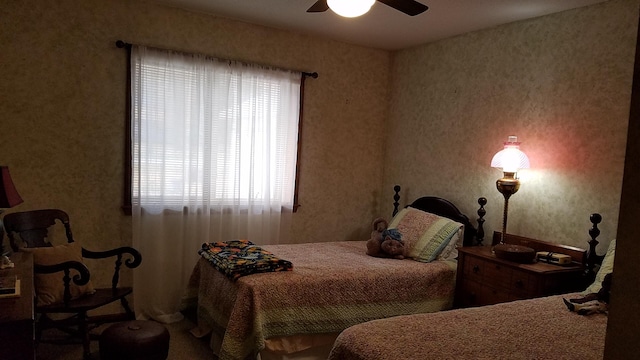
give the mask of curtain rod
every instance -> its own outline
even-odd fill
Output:
[[[117,40],[115,44],[119,48],[125,48],[129,50],[130,50],[133,45],[133,44],[125,42],[121,40]],[[308,72],[300,71],[304,77],[311,77],[315,79],[319,77],[317,72]],[[283,70],[292,71],[289,69],[285,69]],[[226,61],[230,59],[222,59]],[[233,61],[235,60],[231,60],[229,61]],[[299,70],[295,70],[293,71],[297,71]]]

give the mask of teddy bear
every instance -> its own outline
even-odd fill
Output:
[[[383,218],[377,218],[372,222],[373,230],[370,238],[367,242],[367,254],[376,257],[382,257],[400,259],[404,259],[404,244],[401,233],[396,229],[387,229],[388,223]]]
[[[388,257],[401,260],[404,259],[404,242],[402,239],[401,233],[396,229],[388,229],[382,232],[383,240],[381,244],[381,252]]]
[[[382,232],[387,229],[388,223],[385,219],[381,218],[375,218],[372,223],[373,230],[371,233],[370,239],[367,242],[367,255],[374,256],[380,253],[381,249],[381,244],[383,239],[382,236]]]

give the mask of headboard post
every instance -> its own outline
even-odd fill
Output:
[[[590,215],[590,220],[592,224],[589,234],[592,239],[588,241],[589,247],[587,258],[586,270],[585,274],[589,283],[595,279],[596,272],[594,269],[596,264],[601,263],[605,255],[597,255],[596,248],[599,242],[596,238],[600,235],[600,231],[597,225],[602,221],[602,217],[599,213],[594,213]]]
[[[394,191],[395,193],[393,197],[394,201],[394,209],[392,215],[392,217],[396,215],[398,211],[400,195],[399,194],[401,188],[399,185],[395,185],[394,187]]]
[[[478,246],[483,246],[484,237],[485,233],[484,232],[483,225],[485,221],[484,216],[486,215],[486,211],[483,206],[487,204],[487,200],[485,197],[481,197],[477,200],[480,207],[477,211],[477,213],[479,217],[477,221],[478,222],[478,226],[476,234],[476,241]]]

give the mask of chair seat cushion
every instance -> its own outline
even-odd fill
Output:
[[[100,356],[101,360],[161,360],[166,359],[168,355],[170,335],[165,326],[156,322],[152,321],[133,320],[114,324],[110,326],[102,332],[99,341]]]
[[[39,312],[56,313],[54,312],[69,313],[69,309],[73,309],[73,312],[77,312],[88,311],[110,303],[132,293],[132,287],[121,287],[114,290],[110,288],[104,288],[94,289],[94,293],[86,294],[69,302],[68,306],[66,306],[62,303],[57,303],[41,306],[37,306],[36,309]]]

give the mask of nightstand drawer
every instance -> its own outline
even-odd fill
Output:
[[[533,296],[535,294],[537,287],[537,282],[535,278],[532,278],[531,274],[526,272],[517,270],[513,270],[511,274],[511,278],[509,283],[505,283],[505,285],[509,285],[509,287],[518,297],[525,298]]]
[[[483,303],[488,305],[493,304],[517,300],[520,299],[511,292],[506,289],[489,286],[485,284],[484,286],[483,284],[480,298]]]
[[[510,284],[512,280],[513,269],[507,266],[501,265],[503,264],[484,261],[481,265],[484,269],[484,283],[496,287],[505,287],[510,288]]]
[[[519,298],[504,288],[498,288],[490,286],[474,281],[464,280],[461,287],[460,299],[457,299],[459,306],[468,307],[488,305],[498,303],[516,300]]]
[[[464,275],[465,279],[474,280],[472,281],[482,282],[483,277],[486,270],[486,262],[481,259],[473,257],[467,257],[464,263]]]
[[[482,286],[480,282],[472,281],[468,280],[464,280],[462,284],[458,284],[459,288],[458,292],[459,291],[456,295],[456,302],[458,306],[465,307],[469,307],[485,305],[482,301]]]
[[[464,267],[464,278],[470,280],[484,283],[496,287],[503,287],[509,289],[514,288],[517,282],[519,288],[526,287],[528,280],[526,273],[522,274],[518,272],[518,276],[514,276],[514,271],[511,267],[503,265],[499,263],[488,261],[484,259],[470,256],[465,258]]]
[[[535,293],[537,286],[536,280],[531,278],[530,274],[524,271],[517,270],[499,263],[489,262],[483,259],[469,257],[465,262],[465,279],[482,283],[494,289],[501,289],[512,292],[515,297],[520,298],[526,298]],[[496,290],[490,290],[495,293],[499,296]]]

